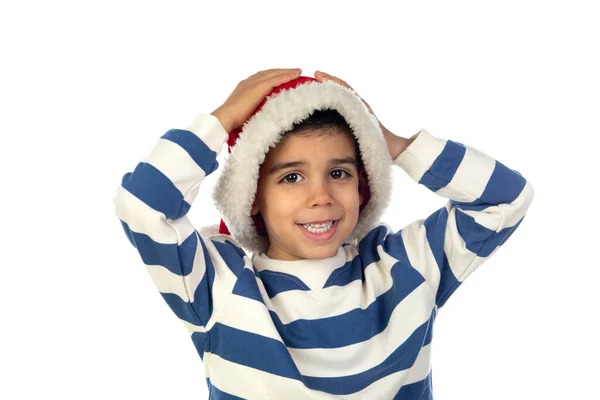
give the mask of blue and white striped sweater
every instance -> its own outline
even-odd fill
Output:
[[[218,169],[217,157],[228,135],[218,120],[211,115],[199,115],[187,129],[169,130],[159,140],[149,156],[123,177],[114,200],[116,212],[130,241],[138,251],[164,300],[186,327],[204,365],[211,399],[247,398],[252,399],[432,399],[430,352],[433,325],[437,312],[462,282],[506,241],[521,222],[533,198],[532,186],[517,172],[473,148],[451,141],[436,138],[423,129],[411,144],[394,162],[413,179],[449,201],[424,220],[417,220],[395,233],[385,223],[375,228],[356,245],[345,243],[334,257],[324,260],[278,261],[259,254],[248,255],[230,236],[220,235],[202,238],[186,216],[205,176]]]

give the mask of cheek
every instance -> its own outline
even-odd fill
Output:
[[[340,204],[342,204],[346,208],[352,209],[359,206],[360,202],[360,199],[357,185],[351,185],[344,187],[340,187],[336,194],[336,198]]]
[[[266,198],[268,200],[264,202],[264,210],[266,215],[271,218],[284,217],[294,216],[293,215],[303,203],[303,194],[299,191],[296,192],[288,190],[271,190]]]

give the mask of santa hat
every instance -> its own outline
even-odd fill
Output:
[[[376,225],[389,202],[391,194],[391,168],[392,162],[377,118],[370,113],[361,99],[354,91],[332,81],[320,82],[313,78],[302,76],[276,88],[270,93],[242,126],[229,132],[228,144],[229,152],[213,192],[214,202],[222,217],[219,229],[220,234],[231,235],[239,244],[253,252],[265,252],[268,247],[268,237],[260,235],[257,227],[262,221],[260,215],[250,216],[256,193],[260,168],[270,148],[275,146],[286,132],[291,130],[294,125],[306,119],[316,110],[334,109],[345,119],[357,139],[360,155],[368,181],[367,193],[361,193],[364,199],[356,226],[347,241],[356,243]]]

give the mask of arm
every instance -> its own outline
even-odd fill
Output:
[[[436,295],[436,306],[441,307],[467,277],[501,247],[522,221],[533,198],[532,185],[520,174],[476,149],[453,141],[436,138],[424,129],[409,139],[404,139],[405,146],[393,160],[394,165],[400,167],[414,180],[438,195],[448,199],[447,204],[423,220],[417,220],[396,233],[387,235],[384,245],[398,258],[407,258],[411,265],[421,273]],[[398,248],[403,248],[402,254],[398,254]]]
[[[148,156],[136,166],[135,170],[124,175],[113,200],[116,213],[130,242],[137,250],[160,293],[168,305],[180,320],[184,322],[196,345],[201,345],[207,328],[211,326],[232,290],[238,273],[243,267],[243,251],[235,246],[234,242],[218,236],[210,240],[202,238],[194,228],[186,215],[205,177],[217,169],[218,163],[216,159],[227,137],[227,133],[216,116],[199,114],[186,129],[171,129],[160,138]]]
[[[412,179],[439,195],[449,199],[445,206],[433,213],[426,220],[417,220],[396,233],[390,233],[389,228],[383,239],[385,251],[400,261],[407,262],[420,272],[435,295],[437,307],[441,307],[466,278],[504,243],[521,223],[533,198],[533,187],[517,172],[477,150],[457,142],[436,138],[424,129],[407,139],[395,135],[379,122],[381,129],[394,164],[404,169]],[[317,70],[314,75],[318,81],[331,80],[353,90],[344,80]],[[363,99],[368,110],[375,115],[367,102]],[[376,246],[382,244],[375,240]]]

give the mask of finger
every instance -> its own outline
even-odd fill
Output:
[[[338,83],[350,89],[356,93],[356,91],[349,85],[344,81],[334,76],[320,71],[316,71],[315,73],[315,77],[320,78],[324,80],[328,80],[328,79]],[[361,97],[361,99],[371,113],[374,114],[369,104]]]
[[[338,82],[346,84],[346,82],[339,78],[333,75],[320,71],[316,71],[315,73],[315,77],[318,74],[327,79],[333,80]]]
[[[285,74],[298,69],[299,68],[293,69],[295,68],[284,69],[280,68],[278,69],[272,69],[259,71],[240,82],[240,84],[254,84],[270,77],[275,76],[279,74]]]
[[[257,80],[262,80],[281,75],[300,73],[302,69],[298,68],[278,68],[276,69],[272,69],[261,71],[260,72],[256,74]]]
[[[345,81],[339,78],[321,71],[316,71],[315,73],[315,77],[318,78],[320,77],[323,80],[331,80],[353,90]]]
[[[330,80],[332,79],[330,75],[321,71],[315,71],[314,75],[317,80],[321,81]]]
[[[271,74],[266,76],[261,79],[258,79],[254,84],[259,85],[265,84],[273,88],[298,77],[301,73],[301,69],[297,68],[298,69],[291,69],[281,70],[280,72]]]

